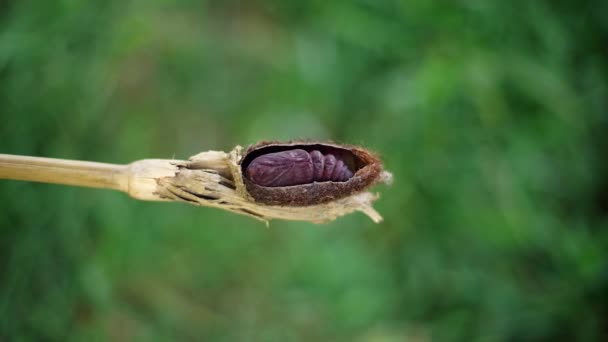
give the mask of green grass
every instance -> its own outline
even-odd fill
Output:
[[[0,181],[0,340],[119,341],[207,340],[220,341],[454,341],[605,340],[608,309],[608,190],[606,152],[608,148],[608,68],[606,2],[579,2],[397,1],[226,2],[164,1],[24,1],[0,2],[0,152],[121,163],[146,158],[184,158],[204,150],[227,150],[263,139],[315,138],[362,144],[379,152],[396,178],[393,187],[379,187],[382,197],[376,206],[386,219],[379,226],[357,213],[324,226],[274,221],[268,229],[257,221],[218,210],[175,204],[138,202],[116,192],[9,181]]]

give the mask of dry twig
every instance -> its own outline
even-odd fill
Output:
[[[367,192],[363,192],[327,203],[308,206],[286,206],[266,205],[256,202],[249,194],[244,185],[239,162],[242,157],[242,147],[238,146],[229,153],[218,151],[209,151],[200,153],[186,160],[147,159],[136,161],[127,165],[121,165],[81,161],[0,154],[0,179],[10,179],[119,190],[137,199],[155,201],[175,201],[218,208],[249,216],[265,222],[276,219],[307,221],[318,223],[329,222],[343,215],[356,211],[362,211],[375,222],[380,222],[383,218],[372,208],[372,202],[380,196]],[[385,171],[381,176],[383,182],[390,182],[391,174]]]

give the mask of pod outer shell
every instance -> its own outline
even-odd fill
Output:
[[[288,206],[306,206],[330,202],[363,191],[377,182],[383,170],[382,163],[378,157],[365,149],[355,146],[310,141],[304,142],[294,141],[292,142],[263,142],[250,146],[244,154],[240,161],[241,173],[247,191],[257,202],[269,205]],[[254,183],[245,176],[245,170],[249,162],[259,155],[276,151],[293,149],[300,148],[310,151],[320,150],[344,156],[351,158],[355,171],[354,176],[344,182],[316,182],[298,185],[281,187],[265,187]]]

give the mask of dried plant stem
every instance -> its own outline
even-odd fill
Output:
[[[238,163],[241,157],[241,149],[238,145],[234,150],[229,153],[218,151],[209,151],[200,153],[186,160],[148,159],[136,161],[127,165],[110,164],[93,162],[0,154],[0,179],[10,179],[119,190],[128,193],[131,197],[142,200],[184,202],[197,205],[220,208],[268,222],[272,219],[299,220],[320,223],[331,221],[340,216],[356,211],[361,211],[367,215],[375,222],[380,222],[383,218],[372,208],[372,203],[378,196],[367,192],[361,193],[325,204],[301,207],[263,205],[254,201],[245,189]],[[386,173],[385,178],[389,180],[390,174]]]
[[[123,165],[71,160],[46,158],[0,154],[0,178],[49,183],[98,188],[105,188],[123,191],[127,188],[127,168]]]

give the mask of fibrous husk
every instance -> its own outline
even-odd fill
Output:
[[[381,215],[375,211],[372,204],[380,195],[362,191],[366,187],[379,181],[388,183],[392,177],[390,173],[382,170],[377,158],[366,151],[356,147],[347,147],[330,144],[322,144],[328,148],[338,148],[344,153],[349,153],[356,157],[353,161],[361,164],[351,182],[352,188],[347,189],[335,186],[314,190],[317,196],[325,194],[320,202],[314,203],[310,200],[303,199],[307,188],[284,187],[278,190],[284,194],[284,202],[280,202],[281,195],[273,194],[274,204],[264,203],[254,197],[246,184],[247,180],[243,175],[242,168],[246,156],[259,149],[253,147],[248,150],[249,154],[243,155],[241,146],[237,146],[229,153],[218,151],[209,151],[200,153],[192,157],[187,161],[166,161],[176,169],[173,175],[155,178],[157,186],[154,193],[158,200],[173,200],[197,205],[214,207],[249,216],[267,222],[273,219],[307,221],[317,223],[325,223],[355,211],[361,211],[377,223],[382,220]],[[290,146],[285,144],[268,143],[263,146]],[[339,192],[334,194],[328,193],[332,188]],[[288,194],[290,190],[295,191],[297,195]],[[295,205],[299,197],[299,202],[308,204]],[[310,144],[316,148],[321,145]]]
[[[383,166],[380,160],[375,154],[361,147],[349,145],[340,145],[332,143],[293,141],[289,142],[262,142],[251,146],[247,149],[239,163],[243,182],[249,195],[257,202],[272,205],[295,206],[305,206],[326,203],[358,193],[370,187],[382,179]],[[349,180],[342,182],[335,182],[329,181],[281,187],[270,187],[258,185],[250,180],[245,176],[245,171],[249,163],[258,156],[268,153],[283,151],[292,149],[302,149],[307,151],[318,150],[323,153],[331,153],[346,161],[355,173]]]

